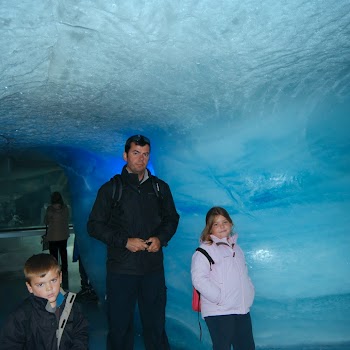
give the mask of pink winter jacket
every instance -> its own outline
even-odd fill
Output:
[[[220,239],[213,235],[211,235],[214,244],[201,243],[200,247],[206,250],[213,259],[215,263],[210,266],[208,259],[200,252],[196,251],[193,255],[191,268],[192,284],[201,294],[201,317],[234,314],[247,314],[253,302],[255,293],[254,287],[249,277],[244,255],[243,252],[236,242],[239,235],[236,234],[232,237]]]

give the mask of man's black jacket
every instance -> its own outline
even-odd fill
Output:
[[[121,175],[123,188],[120,200],[113,207],[113,182],[109,181],[101,186],[89,217],[87,227],[89,235],[107,244],[108,249],[107,256],[107,270],[124,274],[141,275],[163,269],[163,253],[162,249],[155,253],[144,251],[133,253],[126,248],[127,238],[140,238],[146,240],[151,237],[158,237],[162,246],[166,246],[176,231],[178,225],[179,217],[168,184],[157,178],[160,189],[160,196],[157,197],[152,184],[151,175],[148,169],[149,178],[140,184],[137,174],[129,173],[124,165]]]

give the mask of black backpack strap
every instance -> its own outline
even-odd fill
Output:
[[[204,255],[205,255],[208,260],[210,264],[210,271],[211,269],[211,265],[216,263],[214,261],[212,258],[206,250],[202,248],[198,247],[197,249],[196,247],[196,251],[198,251],[202,253]]]
[[[157,197],[158,198],[163,199],[162,192],[161,194],[159,182],[157,177],[153,175],[151,175],[151,180],[154,191]]]
[[[112,192],[112,197],[113,205],[115,206],[120,200],[122,195],[123,187],[123,186],[120,173],[118,174],[111,178],[111,179],[113,187]],[[151,175],[151,181],[153,189],[157,197],[158,198],[163,199],[162,192],[161,192],[158,178],[155,176]],[[117,188],[118,186],[118,196],[116,200],[115,197]]]
[[[158,200],[158,204],[161,211],[161,216],[163,216],[163,200],[164,198],[161,190],[161,186],[159,180],[156,176],[150,174],[152,186]]]
[[[115,207],[120,200],[121,199],[123,187],[121,177],[119,173],[112,178],[111,179],[113,187],[112,194],[112,207]],[[118,186],[118,196],[116,200],[115,197],[117,188]]]
[[[211,265],[215,263],[211,256],[209,254],[205,249],[199,247],[195,249],[204,255],[208,260],[210,265],[210,270],[212,270]],[[200,332],[200,342],[202,338],[202,329],[199,316],[200,311],[198,311],[198,321]],[[199,304],[200,302],[200,293],[196,290],[199,296]]]
[[[116,207],[122,196],[123,188],[123,184],[122,179],[120,174],[117,174],[109,180],[112,182],[112,203],[111,207],[114,208]],[[155,176],[151,175],[151,181],[153,189],[159,201],[160,205],[161,205],[163,198],[162,192],[161,192],[158,178]],[[118,189],[118,195],[116,199],[116,197],[117,187]]]

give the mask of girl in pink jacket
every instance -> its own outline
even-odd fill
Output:
[[[255,350],[255,345],[253,337],[251,320],[249,311],[254,299],[254,287],[249,277],[243,251],[237,244],[238,235],[232,233],[233,223],[227,211],[220,207],[212,207],[206,215],[206,225],[200,238],[201,242],[200,248],[206,250],[213,260],[215,264],[210,264],[206,256],[197,250],[193,255],[191,268],[192,284],[201,293],[201,312],[209,330],[214,350],[230,350],[232,345],[235,350]]]

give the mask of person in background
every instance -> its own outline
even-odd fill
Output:
[[[61,258],[62,270],[63,274],[64,273],[68,272],[67,241],[69,236],[69,210],[67,205],[65,204],[61,195],[59,192],[53,192],[51,196],[51,203],[46,210],[46,213],[44,218],[44,222],[47,226],[47,239],[49,242],[49,250],[50,254],[54,256],[58,262],[58,251]]]
[[[153,177],[147,167],[150,156],[150,141],[147,137],[140,135],[135,135],[128,138],[125,144],[123,156],[126,163],[122,170],[116,193],[123,191],[119,200],[113,200],[113,180],[103,184],[99,190],[87,224],[88,232],[91,236],[105,243],[108,247],[107,258],[107,275],[106,279],[107,307],[109,329],[107,341],[107,349],[132,350],[134,345],[134,310],[137,301],[139,307],[146,350],[155,350],[170,349],[165,329],[166,290],[163,261],[163,250],[177,230],[179,218],[168,183]]]
[[[9,316],[0,332],[0,349],[5,350],[25,349],[28,350],[49,350],[58,349],[58,331],[60,318],[64,317],[66,320],[61,337],[59,347],[60,350],[84,350],[88,349],[88,322],[81,312],[78,304],[68,298],[68,294],[61,287],[62,277],[61,268],[57,261],[52,255],[43,253],[34,255],[27,260],[24,267],[24,272],[27,288],[30,294]],[[68,318],[64,311],[68,302],[71,306],[71,310]]]
[[[90,281],[86,272],[82,261],[80,252],[76,236],[74,240],[73,255],[73,262],[74,262],[78,261],[79,267],[79,271],[81,282],[81,289],[77,294],[77,298],[76,298],[78,302],[86,303],[91,302],[97,302],[98,298],[96,293],[90,282]]]
[[[232,345],[235,350],[255,350],[255,345],[253,337],[251,318],[249,311],[254,299],[255,291],[247,270],[244,254],[237,242],[238,235],[232,232],[233,222],[226,210],[220,207],[212,207],[206,215],[206,225],[200,237],[201,247],[213,258],[214,264],[210,264],[206,256],[197,250],[193,255],[191,268],[192,284],[201,293],[201,313],[207,325],[212,341],[214,350],[230,350]]]

